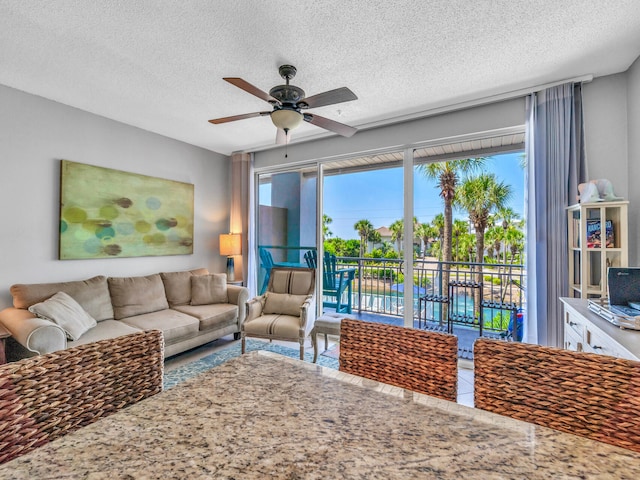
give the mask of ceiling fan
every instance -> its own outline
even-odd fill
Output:
[[[358,129],[315,114],[308,113],[303,111],[308,109],[340,103],[357,99],[357,97],[350,89],[343,87],[306,97],[303,89],[290,84],[290,80],[295,77],[297,70],[293,65],[281,65],[279,69],[279,75],[286,81],[286,85],[278,85],[270,89],[267,93],[238,77],[227,77],[222,79],[235,86],[273,105],[273,110],[243,114],[209,120],[213,124],[220,124],[250,118],[269,115],[273,123],[278,129],[275,143],[282,144],[288,143],[290,136],[290,131],[300,125],[304,121],[346,137],[351,137]]]

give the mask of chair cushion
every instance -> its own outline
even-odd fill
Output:
[[[112,319],[114,315],[106,276],[97,276],[86,280],[65,282],[34,284],[18,284],[11,286],[10,290],[15,308],[26,309],[30,306],[44,301],[58,292],[65,292],[76,300],[86,312],[98,321]]]
[[[72,340],[76,340],[89,330],[97,325],[96,320],[92,317],[70,296],[63,292],[59,292],[43,302],[31,306],[27,309],[37,316],[51,321],[60,326],[66,333],[68,339]]]
[[[199,320],[199,329],[202,331],[224,327],[230,325],[238,324],[238,306],[226,303],[213,304],[196,306],[187,305],[174,307],[175,310],[193,316]]]
[[[222,303],[228,303],[227,287],[226,278],[226,274],[211,274],[207,275],[191,276],[191,305],[202,305]]]
[[[289,338],[297,340],[300,336],[300,317],[296,316],[271,314],[266,314],[243,324],[243,328],[247,336],[270,336],[282,338]]]
[[[301,315],[301,308],[303,304],[308,297],[307,295],[294,295],[283,293],[265,292],[265,304],[263,309],[263,313],[268,314],[281,314],[290,315],[298,317]]]
[[[110,277],[108,281],[111,298],[114,310],[114,319],[121,319],[133,316],[164,310],[169,308],[163,283],[160,274],[153,274],[153,275],[137,277]]]
[[[198,269],[189,271],[169,272],[164,272],[160,273],[165,289],[166,297],[170,307],[181,305],[190,305],[192,295],[191,290],[191,275],[205,275],[209,273],[205,268]]]

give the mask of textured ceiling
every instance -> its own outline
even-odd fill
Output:
[[[207,119],[270,109],[267,103],[223,81],[222,77],[240,77],[265,91],[282,82],[276,68],[286,62],[299,68],[294,83],[311,95],[346,85],[360,98],[356,101],[310,110],[327,117],[360,128],[440,107],[582,75],[598,76],[625,71],[640,54],[640,0],[413,0],[409,1],[337,0],[298,1],[136,0],[91,1],[81,0],[0,0],[0,83],[220,153],[256,149],[273,144],[276,130],[267,116],[221,125],[210,125]],[[294,140],[314,137],[325,131],[305,123],[294,131]]]

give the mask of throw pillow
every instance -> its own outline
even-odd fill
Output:
[[[301,312],[301,308],[303,304],[308,297],[307,295],[294,295],[282,293],[267,292],[265,295],[266,299],[265,304],[263,309],[263,313],[268,314],[283,314],[300,317]]]
[[[202,305],[224,303],[228,303],[227,287],[226,278],[226,274],[211,274],[207,275],[193,275],[191,278],[191,305]]]
[[[87,331],[97,325],[96,320],[92,317],[70,296],[63,292],[58,292],[48,299],[40,303],[35,304],[27,308],[30,312],[41,318],[49,320],[57,324],[66,332],[68,339],[75,341]]]

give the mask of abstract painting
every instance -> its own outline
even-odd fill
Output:
[[[63,160],[61,164],[61,185],[59,259],[86,259],[193,254],[194,185],[190,184]]]

